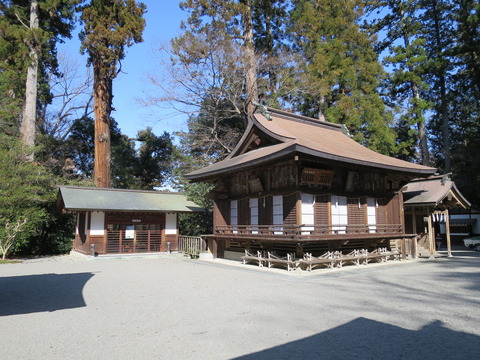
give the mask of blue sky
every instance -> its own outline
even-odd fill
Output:
[[[115,110],[111,115],[117,121],[122,132],[130,137],[135,137],[138,130],[144,129],[148,126],[152,126],[154,133],[159,135],[166,131],[171,133],[186,128],[185,116],[180,114],[176,117],[174,111],[165,110],[154,107],[144,107],[136,100],[145,97],[145,92],[151,89],[146,74],[159,72],[159,64],[155,57],[156,50],[163,43],[180,34],[180,21],[187,18],[187,13],[180,10],[177,0],[142,0],[147,5],[146,22],[146,27],[143,35],[144,43],[135,44],[131,47],[126,49],[126,56],[122,63],[122,73],[114,80],[113,89],[114,98],[113,103]],[[79,54],[80,43],[77,34],[73,34],[72,40],[68,40],[59,50],[66,49],[70,57],[79,57],[84,64],[88,56]]]

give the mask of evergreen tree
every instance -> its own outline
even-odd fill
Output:
[[[452,47],[454,43],[454,22],[453,13],[454,7],[452,2],[447,0],[421,0],[420,4],[422,10],[420,19],[423,25],[421,30],[422,36],[425,40],[425,46],[426,54],[429,60],[425,78],[429,88],[425,95],[426,99],[433,105],[429,122],[430,136],[429,136],[433,151],[436,156],[435,163],[443,168],[446,174],[451,172],[451,150],[450,141],[451,133],[450,129],[453,122],[451,116],[452,90],[452,75],[455,69],[452,54]]]
[[[171,175],[172,169],[172,162],[171,158],[174,148],[172,137],[166,132],[159,136],[155,135],[150,128],[139,131],[135,140],[121,133],[115,120],[111,119],[110,131],[112,164],[112,187],[127,189],[152,189],[166,185]],[[61,165],[71,162],[75,169],[74,173],[86,180],[91,179],[94,175],[94,159],[95,155],[94,146],[94,120],[88,117],[75,120],[70,136],[60,148],[58,159]],[[140,143],[136,150],[135,141]]]
[[[419,18],[419,4],[417,0],[371,0],[369,9],[386,15],[376,19],[372,25],[373,31],[385,33],[385,38],[379,43],[378,52],[388,50],[389,55],[384,58],[385,65],[390,68],[392,73],[390,78],[389,93],[392,102],[396,102],[399,108],[406,108],[402,112],[397,125],[400,125],[399,134],[404,134],[404,137],[399,139],[401,147],[405,148],[404,155],[409,155],[419,159],[422,164],[427,165],[431,163],[429,153],[425,113],[431,106],[425,98],[424,93],[428,88],[425,77],[429,65],[425,49],[426,41],[421,32],[422,24]],[[418,155],[414,149],[418,146]]]
[[[450,106],[452,117],[455,121],[452,130],[452,171],[456,182],[464,194],[472,203],[476,207],[480,206],[480,160],[477,155],[477,150],[480,150],[480,13],[480,2],[476,0],[455,0],[454,18],[456,23],[453,46],[453,57],[456,68],[452,76],[453,80],[454,95]]]
[[[96,187],[110,187],[111,181],[110,166],[111,162],[110,137],[110,129],[113,91],[112,84],[113,80],[118,74],[120,62],[125,56],[125,48],[142,41],[142,33],[146,24],[143,16],[147,7],[142,3],[137,3],[133,0],[92,0],[89,4],[83,7],[81,18],[85,26],[81,33],[82,49],[89,54],[89,64],[93,66],[94,80],[95,145],[95,167],[94,174]]]
[[[33,148],[36,136],[36,122],[38,110],[39,84],[46,88],[46,82],[41,76],[45,69],[55,72],[57,68],[56,53],[56,44],[64,38],[69,37],[74,25],[74,7],[80,0],[11,0],[0,2],[0,39],[0,89],[4,95],[0,115],[0,123],[10,134],[15,134],[20,123],[19,132],[22,142],[32,150],[28,154],[28,159],[33,160]],[[48,101],[48,97],[41,100]]]
[[[393,149],[395,136],[389,125],[390,117],[378,92],[380,81],[384,74],[373,47],[374,40],[358,25],[364,14],[361,1],[333,0],[318,0],[312,1],[296,0],[292,15],[291,35],[297,49],[302,52],[305,60],[300,66],[301,70],[298,87],[302,89],[292,101],[298,111],[307,116],[315,116],[324,121],[330,121],[345,124],[357,141],[383,153],[390,153]]]

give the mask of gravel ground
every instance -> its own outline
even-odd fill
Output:
[[[318,270],[311,273],[297,271],[289,274],[284,270],[261,269],[223,260],[208,261],[169,257],[127,258],[90,258],[77,255],[30,260],[17,264],[0,265],[0,359],[9,359],[298,359],[480,359],[480,253],[472,251],[456,251],[453,258],[409,261],[346,268],[339,270]]]

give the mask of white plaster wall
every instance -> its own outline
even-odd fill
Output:
[[[104,235],[105,231],[104,229],[105,225],[105,216],[104,212],[92,212],[91,215],[91,220],[90,235]]]
[[[165,234],[177,234],[177,214],[175,213],[167,213],[166,215]]]

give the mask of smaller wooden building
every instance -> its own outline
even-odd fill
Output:
[[[187,198],[181,193],[99,188],[62,186],[59,190],[58,197],[58,205],[62,212],[75,213],[77,218],[73,250],[90,255],[93,251],[97,254],[139,253],[173,251],[178,251],[178,213],[198,212],[205,211]]]
[[[438,175],[423,179],[416,179],[407,184],[402,190],[404,199],[405,215],[405,226],[407,232],[418,234],[417,240],[411,250],[411,254],[414,258],[420,255],[434,256],[438,248],[442,243],[446,243],[448,256],[451,256],[450,210],[455,208],[465,209],[469,208],[471,204],[462,195],[448,175]],[[441,233],[445,234],[445,237],[441,236]]]

